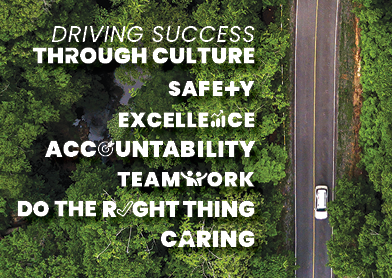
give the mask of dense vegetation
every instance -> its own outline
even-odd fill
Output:
[[[392,277],[391,253],[392,247],[392,217],[391,211],[392,203],[391,199],[392,187],[391,179],[392,171],[392,100],[391,96],[392,88],[391,70],[392,62],[392,43],[391,39],[392,35],[391,23],[392,13],[392,2],[374,0],[368,1],[360,0],[355,12],[359,18],[361,31],[361,54],[362,58],[361,81],[364,98],[361,117],[360,142],[362,150],[361,166],[366,174],[359,180],[350,181],[346,179],[339,181],[336,194],[336,200],[329,206],[330,216],[330,221],[334,228],[333,238],[328,244],[330,264],[336,274],[342,277]]]
[[[0,228],[4,236],[0,241],[0,277],[292,277],[294,269],[293,253],[285,251],[280,223],[283,197],[278,183],[285,177],[285,168],[288,157],[283,141],[283,124],[289,101],[287,90],[282,84],[281,67],[289,45],[287,26],[280,27],[281,19],[277,13],[275,22],[263,22],[262,12],[269,7],[286,3],[280,0],[246,1],[220,0],[209,1],[193,0],[170,1],[120,0],[105,1],[73,0],[38,1],[20,0],[0,2],[1,29],[0,33],[0,112],[2,119],[0,126]],[[255,47],[255,64],[202,64],[158,65],[149,60],[147,64],[127,65],[117,69],[116,74],[124,82],[131,83],[129,72],[135,77],[145,76],[145,85],[135,93],[128,106],[120,106],[117,111],[198,112],[218,113],[222,109],[226,115],[231,112],[255,112],[257,116],[255,128],[142,129],[118,128],[116,114],[108,125],[110,136],[116,140],[164,140],[222,141],[239,140],[256,142],[250,158],[242,157],[240,152],[234,159],[188,158],[169,159],[161,158],[113,159],[104,163],[98,158],[67,160],[44,157],[49,141],[56,140],[62,143],[68,140],[83,141],[71,127],[79,108],[99,108],[112,97],[112,85],[101,65],[61,65],[37,64],[33,47],[138,47],[139,43],[118,42],[51,43],[54,26],[85,26],[142,26],[144,31],[143,47],[216,47],[217,41],[207,43],[197,40],[187,44],[183,42],[153,44],[150,36],[152,27],[174,25],[203,27],[208,26],[253,26],[255,39],[251,42],[226,42],[219,47]],[[99,209],[96,217],[58,217],[53,214],[45,218],[27,217],[22,228],[11,233],[7,232],[15,224],[16,202],[20,200],[52,202],[53,200],[98,200],[98,207],[105,200],[115,199],[119,207],[131,200],[156,201],[167,200],[206,200],[253,201],[256,214],[249,218],[145,217],[103,218]],[[117,171],[159,172],[166,171],[239,172],[255,172],[252,178],[255,188],[215,188],[209,187],[191,188],[150,189],[121,188]],[[251,230],[255,235],[255,244],[249,248],[165,248],[160,241],[160,235],[168,229],[180,233],[185,230],[196,231],[201,230]],[[235,97],[172,97],[167,94],[168,83],[173,80],[222,80],[226,86],[231,81],[255,81],[249,98],[239,94]]]

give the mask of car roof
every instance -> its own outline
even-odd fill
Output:
[[[326,208],[326,198],[327,190],[325,189],[318,189],[317,192],[317,208]]]

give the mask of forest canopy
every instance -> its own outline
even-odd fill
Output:
[[[392,139],[391,134],[392,120],[392,82],[391,78],[392,54],[392,31],[391,27],[392,7],[392,1],[366,0],[356,0],[357,5],[354,12],[359,19],[359,26],[361,30],[361,79],[363,103],[360,119],[359,139],[362,152],[360,165],[363,175],[352,180],[345,178],[338,182],[336,197],[329,207],[331,224],[334,228],[333,236],[328,245],[330,264],[336,274],[343,277],[392,277],[391,256],[392,252],[391,221],[391,200]]]
[[[0,114],[3,119],[0,124],[0,228],[2,235],[0,242],[0,277],[279,277],[292,277],[295,269],[294,255],[285,245],[281,221],[283,210],[282,182],[285,178],[288,155],[284,138],[290,98],[285,74],[290,41],[287,23],[281,16],[280,11],[275,13],[273,22],[264,23],[262,14],[265,9],[282,5],[285,15],[289,9],[286,1],[188,0],[173,1],[163,0],[127,0],[95,1],[59,0],[38,2],[26,0],[0,2]],[[131,100],[110,110],[113,115],[108,123],[105,138],[116,141],[172,141],[179,145],[181,141],[211,141],[216,149],[220,141],[255,142],[249,157],[240,152],[231,158],[193,157],[114,157],[109,159],[93,158],[44,158],[50,141],[55,140],[61,143],[70,140],[81,142],[87,138],[84,121],[89,111],[100,113],[110,102],[118,102],[119,92],[113,81],[114,68],[116,78],[124,84],[132,84],[139,79],[145,84],[133,91]],[[227,201],[252,202],[256,212],[250,217],[218,217],[206,218],[186,217],[182,210],[177,213],[185,217],[142,218],[130,217],[104,218],[100,209],[95,217],[57,217],[55,207],[51,206],[52,214],[45,218],[32,217],[17,219],[17,200],[27,200],[32,203],[41,200],[51,204],[56,200],[97,200],[98,205],[114,199],[120,208],[130,201]],[[254,172],[251,178],[254,188],[232,187],[210,187],[186,188],[184,180],[178,188],[143,188],[121,187],[117,172],[155,172],[158,176],[163,172]],[[200,112],[219,114],[222,109],[224,116],[237,112],[244,118],[246,113],[255,113],[254,127],[247,126],[215,128],[119,127],[119,113],[172,112],[196,116]],[[109,50],[140,48],[147,48],[145,62],[119,64],[94,62],[90,63],[51,63],[44,59],[39,64],[34,48],[48,49],[71,48],[80,51],[85,48]],[[255,244],[251,247],[166,248],[161,241],[161,234],[170,229],[178,235],[187,230],[193,234],[203,230],[232,231],[253,231]],[[153,55],[155,49],[253,48],[254,63],[214,63],[214,57],[195,51],[191,52],[195,63],[171,62],[155,63]],[[168,84],[174,80],[181,82],[222,81],[223,86],[229,86],[231,82],[255,82],[248,95],[242,93],[231,96],[225,91],[222,96],[170,96]],[[92,26],[97,37],[100,26],[116,26],[118,30],[139,26],[143,29],[143,36],[138,42],[136,29],[130,30],[130,41],[97,39],[52,41],[54,26],[63,26],[67,31],[73,26]],[[195,40],[154,41],[154,29],[157,25],[167,30],[169,26],[195,26]],[[225,40],[210,28],[204,30],[205,37],[214,38],[210,41],[196,38],[206,25],[220,31],[220,26],[236,26],[240,28],[224,30],[229,34]]]

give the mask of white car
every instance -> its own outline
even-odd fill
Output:
[[[325,185],[317,185],[315,188],[315,218],[320,220],[325,219],[328,217],[327,209],[328,195],[328,187]]]

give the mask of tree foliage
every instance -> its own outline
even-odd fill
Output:
[[[391,1],[358,0],[359,5],[355,11],[360,20],[361,36],[361,83],[363,90],[363,106],[361,112],[361,127],[359,132],[362,151],[361,165],[366,173],[361,181],[353,181],[341,180],[338,184],[336,195],[336,200],[329,204],[330,220],[334,229],[333,237],[328,244],[330,259],[330,264],[336,274],[343,277],[388,277],[392,276],[391,263],[391,203],[392,138],[391,128],[392,124],[391,71],[392,51],[391,30]]]
[[[288,157],[283,136],[284,113],[289,105],[288,89],[283,85],[281,68],[285,62],[284,58],[289,46],[289,36],[286,26],[280,27],[280,18],[266,26],[260,15],[265,8],[286,3],[279,0],[266,1],[196,0],[164,1],[152,0],[112,0],[106,9],[92,0],[16,1],[5,0],[0,3],[0,115],[2,119],[0,141],[0,231],[9,227],[11,215],[16,211],[16,201],[24,199],[32,202],[43,200],[50,204],[51,214],[44,218],[26,217],[27,225],[0,239],[0,277],[248,277],[292,277],[294,272],[293,253],[277,248],[283,244],[279,223],[282,212],[283,197],[278,186],[284,177]],[[160,158],[114,159],[106,163],[96,158],[67,160],[44,157],[49,141],[56,140],[63,144],[72,135],[62,136],[62,128],[71,126],[78,106],[101,110],[110,99],[103,94],[106,88],[98,65],[37,64],[36,55],[31,49],[38,47],[98,47],[129,48],[142,46],[148,48],[150,55],[156,47],[172,48],[223,47],[255,47],[255,64],[216,64],[209,60],[207,64],[201,64],[199,54],[195,54],[196,64],[156,64],[149,55],[147,64],[125,65],[116,70],[116,77],[131,85],[133,79],[141,77],[146,84],[134,92],[129,105],[119,107],[117,111],[191,113],[195,118],[198,112],[216,113],[255,112],[255,128],[133,128],[119,128],[117,115],[107,124],[111,138],[117,141],[133,140],[194,141],[256,141],[250,158],[245,158],[239,151],[233,159],[193,158]],[[178,208],[177,217],[137,217],[133,216],[104,218],[100,206],[106,200],[115,200],[118,207],[123,207],[130,201],[234,201],[251,201],[255,206],[255,214],[251,217],[186,217],[184,209]],[[182,180],[180,188],[131,188],[131,177],[126,188],[120,187],[119,171],[155,172],[158,176],[163,172],[253,172],[254,188],[223,188],[203,187],[188,189]],[[246,26],[254,26],[253,41],[226,42],[220,45],[214,40],[206,43],[198,39],[189,43],[182,41],[154,43],[152,29],[156,26],[169,27],[193,25],[199,30],[205,26],[240,26],[242,37]],[[162,232],[172,229],[179,237],[185,230],[194,234],[201,230],[232,231],[253,231],[256,243],[250,248],[205,247],[165,248],[160,239]],[[143,40],[138,43],[117,40],[104,42],[51,42],[54,26],[102,26],[130,27],[137,25],[143,28]],[[173,97],[168,95],[168,83],[175,80],[183,84],[187,81],[221,80],[226,87],[232,81],[255,81],[250,95],[246,97],[242,91],[232,98],[225,92],[222,97],[204,96]],[[93,217],[66,216],[57,217],[58,208],[53,205],[53,200],[80,201],[97,200],[97,215]],[[135,29],[131,37],[138,36]]]

